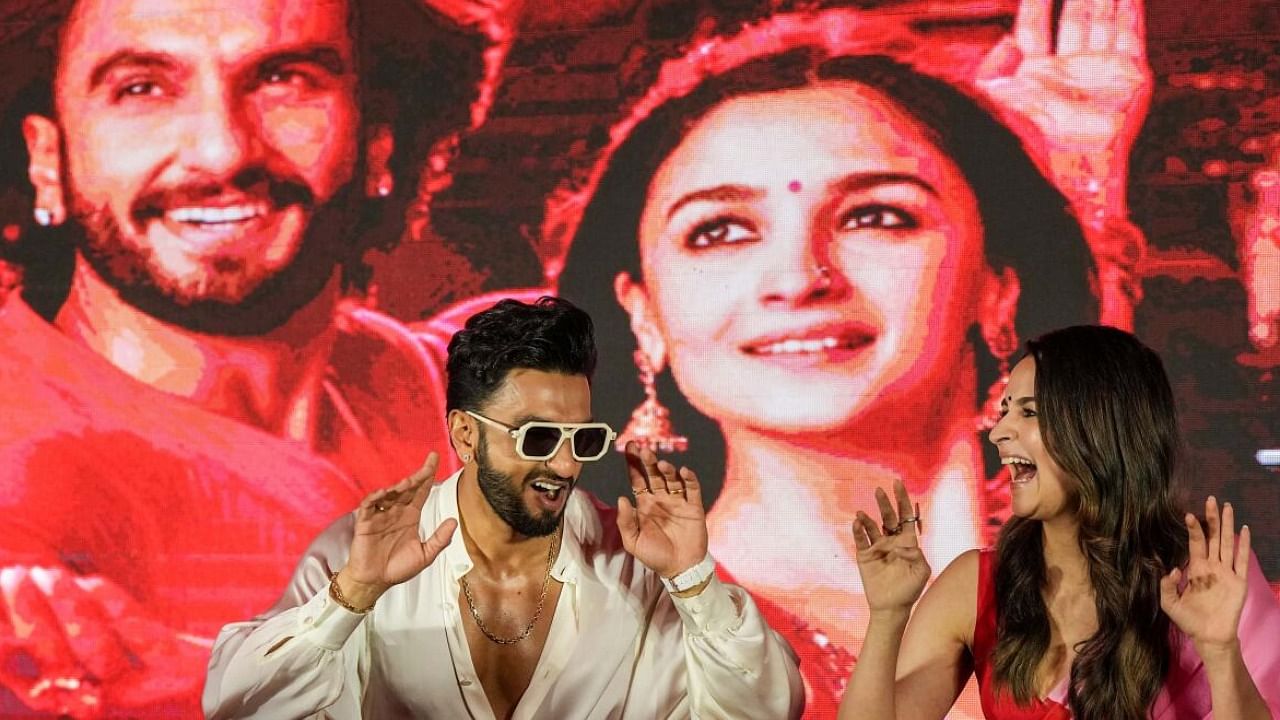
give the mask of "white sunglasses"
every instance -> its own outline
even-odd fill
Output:
[[[539,421],[526,422],[517,428],[468,410],[467,414],[478,420],[502,429],[514,439],[517,455],[523,459],[534,461],[545,461],[555,456],[567,438],[572,438],[571,447],[573,458],[579,462],[595,461],[604,456],[618,434],[604,422],[584,423],[559,423]]]

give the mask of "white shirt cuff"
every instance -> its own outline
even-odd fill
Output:
[[[327,583],[312,599],[298,608],[297,618],[298,626],[298,636],[306,639],[313,644],[325,649],[335,651],[340,649],[355,630],[367,616],[367,613],[354,613],[344,608],[331,598]]]
[[[717,575],[713,577],[698,595],[684,598],[671,595],[673,602],[687,629],[696,636],[735,630],[741,626],[743,619],[741,603],[733,594],[731,587],[722,582]]]

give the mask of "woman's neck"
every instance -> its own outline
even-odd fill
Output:
[[[903,480],[919,507],[924,529],[922,542],[935,574],[961,552],[979,544],[982,517],[979,490],[984,477],[979,441],[970,418],[962,418],[930,448],[900,446],[876,455],[854,454],[833,443],[826,446],[798,444],[794,439],[726,429],[726,445],[730,449],[724,486],[708,519],[712,553],[743,586],[789,608],[818,624],[836,643],[860,645],[866,610],[855,558],[851,521],[859,508],[877,518],[875,488],[890,489],[895,478]]]
[[[1064,515],[1041,522],[1041,527],[1046,576],[1049,591],[1055,592],[1059,589],[1084,588],[1090,584],[1088,562],[1079,546],[1079,525],[1074,516]]]

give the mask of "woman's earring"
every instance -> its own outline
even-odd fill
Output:
[[[990,351],[997,362],[997,378],[989,388],[986,400],[982,405],[975,423],[978,432],[988,432],[999,422],[1002,400],[1009,380],[1010,368],[1010,359],[1019,346],[1016,331],[1011,324],[1002,324],[994,333],[987,333],[984,328],[983,336]]]
[[[615,446],[617,450],[622,450],[628,442],[635,442],[644,448],[662,452],[685,451],[688,446],[688,439],[675,433],[670,423],[669,412],[658,400],[655,381],[656,374],[646,353],[638,348],[632,356],[639,371],[639,379],[644,389],[645,399],[633,412],[627,426],[617,439]]]
[[[471,455],[469,454],[463,454],[462,456],[462,460],[464,463],[469,463],[471,459]]]

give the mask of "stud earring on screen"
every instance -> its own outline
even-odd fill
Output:
[[[638,349],[632,354],[639,372],[639,378],[645,394],[645,399],[635,408],[627,425],[615,442],[615,448],[621,452],[628,442],[634,441],[643,448],[664,452],[685,451],[688,446],[688,439],[676,433],[670,422],[668,409],[658,401],[656,387],[656,374],[647,354]]]

